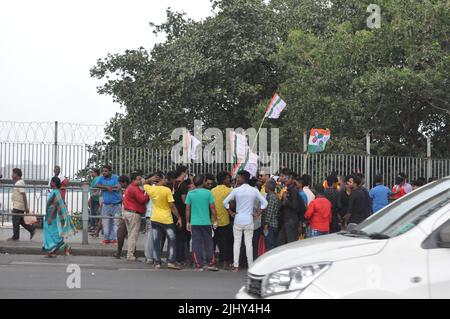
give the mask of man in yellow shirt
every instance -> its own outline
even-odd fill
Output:
[[[219,172],[217,178],[218,186],[212,189],[212,193],[215,203],[218,221],[218,226],[214,233],[214,247],[219,246],[219,260],[223,265],[223,269],[228,269],[228,266],[233,262],[233,235],[232,228],[228,211],[223,204],[224,199],[232,192],[231,183],[231,175],[227,172]]]
[[[175,227],[182,227],[182,220],[174,203],[174,200],[171,189],[166,186],[167,181],[163,173],[159,172],[147,180],[144,189],[152,201],[152,214],[151,221],[152,229],[153,247],[161,247],[161,239],[163,232],[168,240],[168,268],[179,270],[180,268],[175,263],[176,230]],[[154,249],[153,252],[154,256],[153,256],[155,267],[158,270],[161,266],[161,249]],[[172,214],[176,216],[177,218],[176,226],[175,225]],[[155,185],[150,185],[151,183],[155,183]]]
[[[287,176],[292,175],[292,171],[290,169],[286,168],[285,168],[283,169],[282,170],[279,178],[277,181],[277,187],[276,192],[279,199],[282,200],[284,195],[287,191],[287,187],[285,185]]]
[[[261,170],[259,174],[259,183],[261,184],[260,193],[264,196],[266,196],[265,186],[267,181],[270,179],[270,175],[267,171],[263,170]]]

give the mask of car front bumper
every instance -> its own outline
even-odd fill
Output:
[[[313,284],[312,284],[302,291],[288,292],[275,295],[264,298],[262,299],[329,299],[334,297],[327,294],[322,290]],[[259,299],[254,296],[247,293],[245,286],[242,286],[236,295],[234,299]]]

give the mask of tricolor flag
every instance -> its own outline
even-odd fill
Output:
[[[277,93],[272,98],[267,109],[266,110],[265,117],[273,119],[278,119],[280,115],[280,114],[286,106],[286,104]]]
[[[247,139],[245,135],[235,133],[234,131],[230,131],[230,152],[232,161],[241,162],[245,161],[249,147],[247,141]]]
[[[330,138],[330,130],[322,129],[313,129],[315,128],[311,129],[309,141],[308,146],[308,153],[313,153],[322,152],[325,148],[327,142]]]
[[[252,177],[257,177],[258,161],[259,156],[257,154],[250,152],[247,161],[239,160],[238,161],[234,166],[231,174],[233,178],[236,176],[239,171],[245,170],[249,172]]]
[[[240,160],[234,165],[231,175],[233,178],[236,177],[237,173],[242,170],[244,169],[245,165],[245,161]]]
[[[257,154],[250,152],[249,155],[248,159],[245,165],[244,170],[248,171],[252,177],[257,177],[258,163],[258,158],[259,158]]]
[[[201,143],[195,136],[191,135],[189,131],[187,130],[186,129],[184,136],[184,147],[183,154],[185,154],[187,161],[184,162],[187,162],[191,160],[195,160],[196,158],[196,150],[197,146],[201,144]]]

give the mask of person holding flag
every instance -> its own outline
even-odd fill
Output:
[[[236,132],[231,131],[230,140],[230,146],[232,157],[236,163],[231,176],[234,178],[238,172],[244,170],[250,173],[251,176],[256,177],[258,159],[258,155],[253,152],[259,133],[266,118],[273,119],[278,119],[286,106],[286,102],[277,94],[274,94],[270,101],[260,125],[257,131],[257,133],[251,148],[249,148],[245,135],[234,133]],[[261,192],[265,192],[263,188]],[[247,159],[247,153],[249,154]]]

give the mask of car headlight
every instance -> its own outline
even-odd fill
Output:
[[[261,292],[262,297],[266,297],[272,295],[286,292],[302,290],[308,286],[331,266],[331,262],[320,263],[300,266],[275,272],[266,276],[262,283]]]

